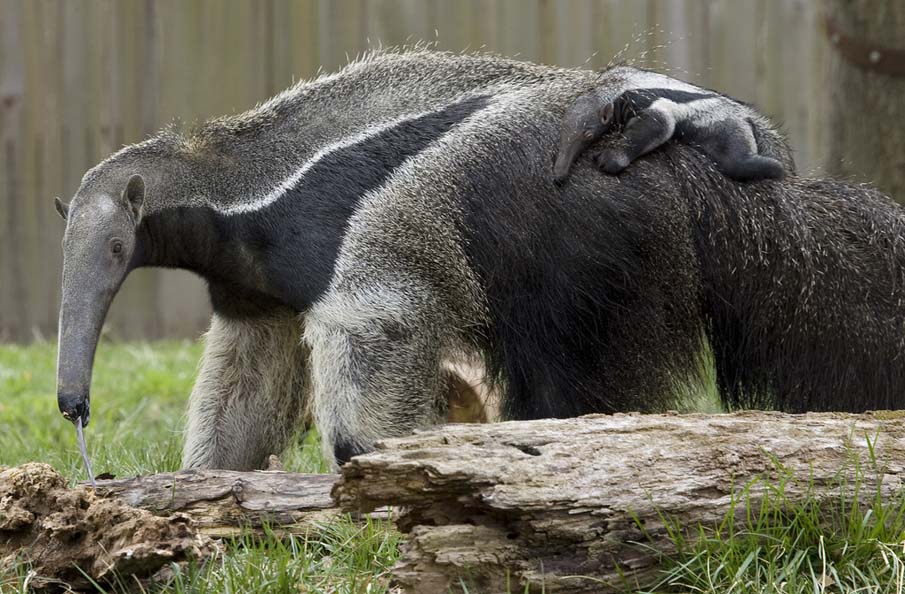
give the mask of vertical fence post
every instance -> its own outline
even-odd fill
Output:
[[[24,56],[21,37],[22,19],[22,4],[20,0],[11,0],[5,4],[4,14],[0,22],[0,99],[0,166],[3,172],[0,182],[0,254],[2,264],[0,282],[0,335],[7,334],[14,339],[25,339],[28,329],[26,285],[19,247],[24,239],[20,232],[20,220],[23,204],[27,197],[23,195],[21,177],[24,89],[25,85]]]

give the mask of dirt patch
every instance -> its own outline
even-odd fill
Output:
[[[65,479],[48,464],[30,463],[22,466],[0,470],[0,571],[24,564],[35,573],[29,584],[35,588],[86,589],[91,585],[86,575],[102,585],[118,576],[131,580],[131,575],[144,580],[172,562],[207,559],[217,552],[217,546],[211,539],[195,532],[191,518],[181,513],[159,518],[145,510],[134,508],[120,500],[100,498],[90,487],[69,488]]]

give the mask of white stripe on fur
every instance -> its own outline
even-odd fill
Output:
[[[344,137],[325,146],[319,150],[298,169],[292,174],[281,182],[263,197],[239,204],[223,207],[211,202],[210,207],[224,215],[237,215],[261,210],[280,199],[285,193],[297,185],[302,179],[318,162],[331,153],[364,141],[371,137],[391,128],[426,115],[431,112],[410,114],[384,122],[372,125],[357,133]]]

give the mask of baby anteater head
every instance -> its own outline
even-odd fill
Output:
[[[560,139],[559,148],[554,165],[554,182],[561,183],[565,180],[573,163],[587,147],[598,140],[611,128],[614,118],[614,104],[601,98],[594,92],[581,96],[566,110],[563,120]]]

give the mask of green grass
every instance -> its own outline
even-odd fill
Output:
[[[841,593],[900,594],[905,588],[905,495],[892,502],[882,500],[878,489],[871,493],[862,483],[864,477],[881,471],[872,459],[868,469],[858,466],[840,469],[837,484],[839,495],[821,500],[814,496],[792,503],[787,497],[787,487],[802,477],[794,477],[776,463],[779,478],[771,481],[758,480],[739,491],[722,522],[716,526],[695,528],[689,532],[676,524],[667,522],[678,553],[664,561],[668,569],[662,579],[645,592],[698,592],[736,594],[784,594]],[[753,485],[765,487],[766,495],[755,500],[749,495]],[[843,478],[848,470],[854,471],[854,480]]]
[[[179,466],[183,417],[187,396],[193,383],[195,368],[201,352],[198,345],[186,342],[168,342],[153,345],[120,345],[102,344],[98,351],[92,388],[92,419],[85,435],[96,472],[111,472],[119,476],[174,470]],[[0,351],[0,465],[13,465],[35,460],[46,461],[70,478],[80,480],[85,478],[76,443],[74,426],[62,418],[56,407],[55,378],[56,345],[51,342],[26,347],[4,346]]]
[[[792,506],[785,496],[789,482],[808,478],[787,476],[777,467],[780,478],[769,484],[769,497],[753,502],[742,489],[731,512],[718,526],[671,529],[678,552],[664,560],[663,578],[643,591],[651,593],[764,594],[901,594],[905,589],[905,501],[882,503],[874,493],[864,492],[859,480],[839,484],[841,495],[830,501],[813,500]],[[96,472],[109,472],[119,476],[174,470],[179,466],[186,399],[191,389],[201,346],[186,342],[162,342],[151,345],[102,343],[95,366],[92,399],[92,423],[86,433]],[[387,592],[385,575],[397,557],[398,535],[386,525],[376,522],[359,525],[345,519],[307,537],[240,539],[228,543],[226,555],[202,567],[183,568],[163,591],[184,594],[244,593]],[[56,352],[54,344],[38,344],[26,347],[0,346],[0,466],[38,460],[50,463],[74,482],[85,478],[72,427],[56,410],[54,369]],[[287,471],[324,472],[316,436],[299,436],[282,458]],[[0,577],[0,593],[25,592],[26,568]],[[702,389],[695,408],[714,409],[713,390]],[[106,588],[110,592],[136,591],[136,585],[127,583]],[[857,468],[859,477],[878,471],[877,467]]]

